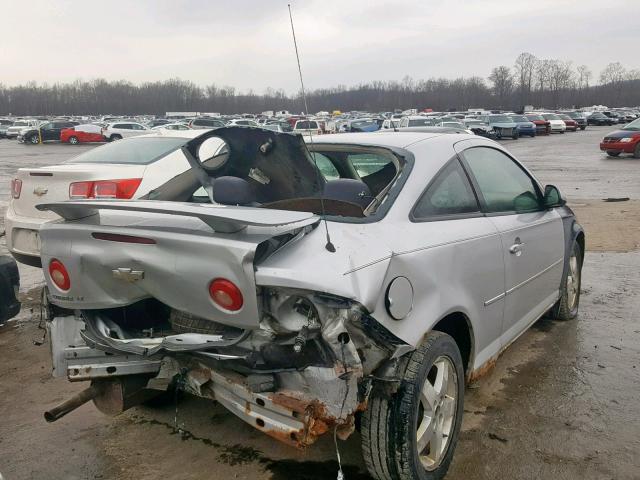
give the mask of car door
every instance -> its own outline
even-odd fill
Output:
[[[400,248],[407,248],[406,243],[410,243],[415,252],[404,261],[422,277],[422,282],[415,282],[416,311],[431,311],[440,309],[463,308],[475,326],[475,368],[480,366],[500,352],[504,305],[504,269],[501,239],[497,228],[481,211],[477,197],[458,158],[454,157],[442,168],[430,182],[411,211],[411,230],[398,232]]]
[[[564,236],[561,216],[553,209],[542,208],[542,195],[539,185],[525,169],[503,151],[489,146],[475,146],[462,151],[465,166],[476,188],[483,211],[500,232],[505,270],[505,305],[503,327],[503,344],[509,343],[551,307],[558,298],[563,268],[564,250]]]
[[[53,122],[52,127],[48,132],[48,136],[47,140],[59,140],[61,131],[67,124],[68,123],[62,122]]]
[[[54,139],[53,138],[52,132],[54,127],[53,123],[49,122],[40,126],[39,129],[42,142],[43,141],[46,141]]]

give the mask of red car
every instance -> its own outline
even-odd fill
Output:
[[[578,130],[578,123],[568,115],[564,114],[558,114],[558,115],[562,121],[566,124],[566,130],[569,131],[574,131],[574,132]]]
[[[550,125],[549,121],[545,120],[540,114],[525,114],[525,116],[528,120],[536,125],[536,135],[550,135]]]
[[[610,156],[616,157],[623,153],[629,153],[633,154],[635,158],[640,158],[640,119],[637,119],[632,122],[619,129],[608,134],[604,138],[600,144],[600,150],[604,151]]]
[[[89,124],[84,125],[80,125],[70,128],[63,129],[60,134],[60,141],[64,143],[76,144],[81,143],[105,142],[106,138],[101,133],[102,129],[99,125]]]

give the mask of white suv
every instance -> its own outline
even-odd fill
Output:
[[[131,137],[141,135],[148,134],[154,132],[149,128],[139,123],[122,121],[108,124],[102,131],[102,135],[109,141],[119,140],[123,138]]]

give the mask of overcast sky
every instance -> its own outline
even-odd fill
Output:
[[[511,66],[517,54],[526,50],[541,58],[557,58],[590,66],[596,79],[600,70],[610,61],[620,61],[628,68],[640,68],[640,0],[394,0],[291,0],[306,88],[352,85],[373,80],[401,80],[406,74],[415,78],[469,76],[487,77],[492,67],[502,64]],[[121,79],[139,82],[177,77],[203,85],[214,83],[262,93],[268,87],[283,88],[290,93],[299,87],[286,0],[110,0],[100,1],[78,0],[0,0],[0,83],[12,85],[29,81],[52,82],[94,78]]]

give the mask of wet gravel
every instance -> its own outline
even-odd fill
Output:
[[[585,257],[580,315],[575,321],[557,322],[543,319],[523,335],[502,355],[493,371],[466,389],[464,426],[448,479],[630,479],[640,478],[640,316],[640,229],[617,222],[616,234],[634,239],[625,253],[608,251],[608,242],[599,242]],[[187,398],[176,411],[172,406],[159,409],[137,407],[115,418],[104,417],[88,404],[52,425],[43,421],[42,412],[85,386],[51,378],[47,345],[37,346],[32,343],[43,335],[37,324],[40,271],[22,267],[25,306],[19,318],[0,328],[0,473],[7,479],[165,479],[336,479],[337,467],[332,439],[326,438],[304,453],[271,440],[224,410],[221,406],[196,398]],[[598,141],[610,128],[590,128],[584,132],[504,142],[544,183],[554,183],[574,202],[595,202],[608,197],[631,197],[620,216],[637,213],[640,190],[640,160],[626,158],[610,159],[598,152]],[[27,146],[0,139],[0,212],[8,199],[8,181],[18,166],[54,164],[86,148],[61,145]],[[362,464],[357,433],[340,445],[347,480],[368,479]],[[589,218],[594,230],[608,219],[599,210]],[[6,248],[0,237],[0,254]]]

